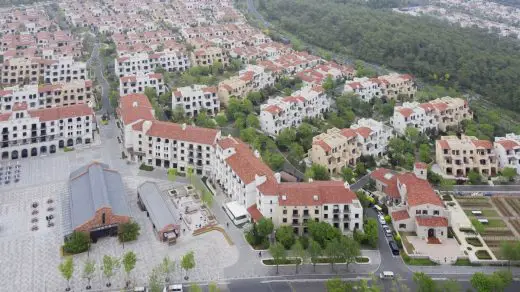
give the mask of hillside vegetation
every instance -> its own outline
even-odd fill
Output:
[[[299,37],[306,42],[338,53],[345,54],[370,62],[383,64],[396,70],[411,73],[429,82],[451,87],[474,91],[504,108],[515,110],[520,110],[520,42],[496,36],[474,28],[464,28],[427,17],[415,17],[393,13],[386,9],[375,9],[348,1],[316,0],[258,0],[258,9],[276,26]]]

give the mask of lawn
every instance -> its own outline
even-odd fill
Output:
[[[492,259],[489,253],[485,250],[479,250],[475,252],[475,256],[476,255],[478,259],[483,260],[490,260]]]
[[[500,217],[500,216],[496,210],[492,209],[483,209],[481,210],[477,210],[482,212],[482,215],[475,216],[475,215],[471,213],[475,210],[465,210],[466,215],[470,217],[480,218],[481,217]],[[477,211],[476,209],[475,211]]]
[[[281,260],[279,261],[279,265],[288,265],[293,264],[293,265],[297,263],[301,263],[301,259],[297,258],[298,259],[287,259]],[[274,259],[266,259],[264,260],[261,261],[266,265],[276,265]]]
[[[490,228],[496,228],[503,227],[507,227],[506,223],[501,219],[488,219],[488,223],[481,223],[484,227],[485,229]],[[471,219],[472,223],[474,226],[479,223],[478,219]]]
[[[369,262],[369,258],[368,257],[360,256],[361,257],[356,257],[356,263],[367,263]]]
[[[476,263],[471,263],[469,259],[460,259],[460,258],[452,265],[459,266],[480,266],[480,264]]]
[[[483,245],[481,241],[480,242],[479,238],[475,237],[468,237],[465,239],[467,243],[473,246],[478,247],[482,247]]]
[[[403,252],[401,252],[401,256],[403,260],[407,265],[422,266],[434,266],[439,265],[428,258],[412,258],[407,255]]]
[[[400,234],[402,243],[408,254],[413,254],[415,251],[414,246],[408,241],[407,236],[416,236],[416,233],[414,232],[399,232]]]

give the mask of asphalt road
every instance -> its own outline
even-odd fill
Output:
[[[498,193],[502,194],[513,193],[520,194],[520,185],[498,185],[494,186],[486,185],[457,185],[452,188],[456,192],[460,192],[464,194],[476,192],[480,192],[484,193],[489,192],[494,194],[498,194]]]
[[[112,113],[113,111],[108,95],[110,91],[110,86],[105,78],[103,74],[103,67],[104,69],[103,59],[99,57],[99,43],[95,43],[93,48],[91,56],[89,60],[90,62],[94,61],[95,67],[94,72],[96,76],[96,79],[101,86],[101,91],[102,113]]]

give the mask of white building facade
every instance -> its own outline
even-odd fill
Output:
[[[133,93],[144,93],[146,87],[154,88],[158,96],[166,92],[166,87],[164,83],[163,75],[158,73],[154,73],[146,74],[138,73],[140,74],[120,77],[119,87],[120,93],[119,91],[120,96],[121,96]]]
[[[220,111],[220,101],[217,95],[217,88],[203,85],[194,85],[178,88],[172,92],[172,109],[174,110],[178,107],[183,107],[186,116],[191,117],[195,117],[202,112],[206,112],[210,116],[214,116]]]
[[[389,140],[394,136],[392,128],[378,121],[372,119],[368,119],[362,118],[355,123],[357,124],[351,125],[350,129],[354,130],[357,134],[357,139],[359,144],[361,144],[361,154],[364,156],[381,157],[386,153]]]
[[[151,54],[145,53],[136,53],[121,57],[115,60],[115,72],[120,77],[127,75],[147,74],[152,73],[158,68],[162,68],[166,71],[171,72],[181,72],[187,70],[190,66],[190,61],[188,55],[184,52],[181,51],[177,52],[163,52]]]
[[[513,133],[509,133],[504,137],[495,137],[494,146],[498,161],[498,165],[501,170],[507,167],[516,169],[518,175],[520,172],[520,136]]]

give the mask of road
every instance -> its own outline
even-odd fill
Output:
[[[104,69],[103,58],[99,58],[99,44],[97,41],[94,45],[90,58],[87,63],[89,64],[93,64],[95,68],[94,69],[95,76],[101,87],[101,95],[102,109],[102,113],[106,113],[111,114],[113,111],[108,95],[110,91],[110,86],[105,78],[103,74],[103,67]]]
[[[356,191],[360,189],[368,183],[370,178],[370,172],[359,179],[354,183],[350,186],[350,188],[352,191]]]
[[[487,193],[488,192],[495,194],[499,193],[502,194],[513,193],[520,194],[520,185],[498,185],[494,186],[486,185],[457,185],[453,187],[454,192],[459,192],[465,194],[477,192]]]

